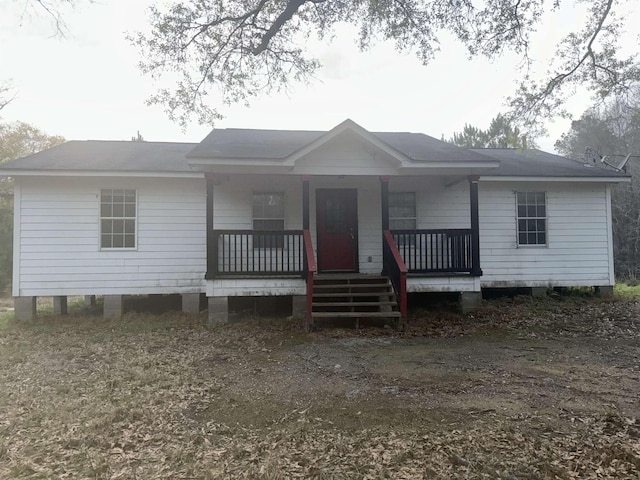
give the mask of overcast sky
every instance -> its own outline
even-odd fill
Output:
[[[24,1],[0,1],[0,80],[10,79],[18,93],[16,99],[0,113],[3,121],[20,120],[33,124],[49,133],[62,135],[68,139],[98,139],[129,140],[138,131],[149,141],[200,141],[211,128],[194,123],[184,132],[168,120],[160,107],[147,107],[143,101],[154,92],[154,84],[137,70],[138,52],[125,38],[125,33],[145,29],[147,24],[146,9],[151,0],[105,0],[92,4],[80,2],[76,9],[63,11],[68,30],[66,38],[50,36],[55,32],[49,19],[20,9]],[[400,54],[390,45],[382,44],[365,53],[357,51],[352,33],[346,28],[340,30],[333,44],[311,43],[310,48],[324,65],[311,85],[293,85],[289,93],[255,99],[249,108],[243,106],[219,107],[226,118],[217,123],[216,127],[311,129],[327,130],[349,117],[370,131],[410,131],[448,137],[468,123],[485,129],[497,113],[505,110],[504,101],[515,89],[520,73],[515,69],[519,59],[508,55],[493,63],[483,59],[468,60],[465,49],[444,37],[442,50],[429,66],[421,65],[413,53]],[[554,42],[563,33],[576,25],[578,14],[569,10],[552,18],[537,35],[533,54],[544,61],[537,65],[541,68],[552,54]],[[568,119],[548,123],[549,137],[538,140],[541,148],[552,151],[554,141],[570,127]],[[590,105],[589,95],[578,93],[567,105],[576,118]]]

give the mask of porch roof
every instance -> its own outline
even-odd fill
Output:
[[[382,142],[392,150],[414,162],[445,162],[449,163],[466,162],[486,163],[497,160],[467,149],[464,149],[421,133],[401,132],[369,132],[352,121],[348,120],[329,131],[278,130],[244,129],[231,128],[225,129],[215,129],[186,156],[190,159],[233,160],[287,160],[306,147],[322,142],[323,137],[328,138],[336,131],[352,131],[364,139]]]

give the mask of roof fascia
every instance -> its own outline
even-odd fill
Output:
[[[378,148],[393,158],[399,166],[412,162],[410,158],[381,140],[377,137],[350,119],[349,118],[307,145],[289,155],[285,160],[286,164],[293,167],[296,161],[313,151],[324,145],[342,133],[350,130],[367,142]]]
[[[503,182],[578,182],[601,183],[622,183],[631,181],[631,177],[554,177],[532,176],[496,176],[480,176],[480,181]]]
[[[139,171],[101,171],[79,170],[50,170],[0,169],[0,177],[37,176],[60,177],[140,177],[163,178],[204,178],[204,172],[161,172]]]

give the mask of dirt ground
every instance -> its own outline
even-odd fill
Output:
[[[519,297],[488,302],[472,317],[445,311],[413,311],[405,333],[386,328],[323,328],[308,335],[294,322],[279,319],[250,321],[208,329],[204,319],[174,314],[153,315],[130,312],[122,321],[109,322],[81,310],[67,317],[44,317],[25,325],[6,320],[0,331],[0,478],[494,478],[517,479],[558,478],[640,478],[640,303],[634,299],[606,301],[592,298],[559,297],[543,300]]]

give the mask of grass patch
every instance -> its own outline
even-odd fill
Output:
[[[614,295],[626,299],[640,299],[640,284],[617,283],[614,288]]]

